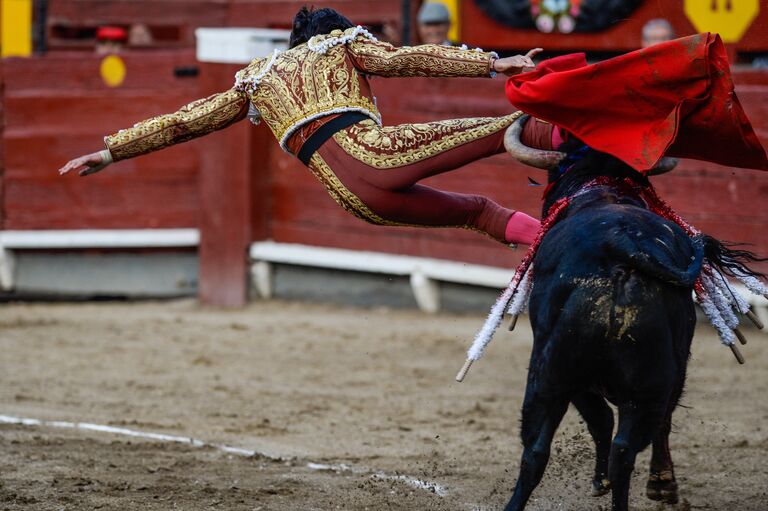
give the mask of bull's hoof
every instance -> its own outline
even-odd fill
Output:
[[[592,496],[597,497],[605,495],[611,491],[611,485],[609,479],[594,479],[592,483]]]
[[[663,502],[667,504],[676,504],[678,501],[678,487],[675,480],[674,475],[671,471],[661,471],[660,473],[652,472],[649,477],[646,489],[646,494],[649,499]]]

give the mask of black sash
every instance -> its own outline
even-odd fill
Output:
[[[369,116],[359,112],[346,112],[326,123],[310,136],[301,148],[297,156],[304,164],[308,166],[312,156],[322,145],[326,141],[337,132],[351,125],[370,118]]]

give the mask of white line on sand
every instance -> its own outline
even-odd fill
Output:
[[[72,429],[91,431],[135,437],[164,442],[184,444],[196,447],[210,447],[228,453],[247,457],[252,456],[260,456],[277,461],[289,461],[286,457],[264,452],[225,445],[205,442],[195,438],[134,430],[126,428],[83,422],[51,421],[29,418],[0,415],[0,423],[30,426]],[[307,462],[305,466],[311,470],[330,471],[337,473],[370,474],[370,478],[400,482],[417,489],[429,491],[441,497],[447,495],[447,488],[437,483],[399,474],[391,474],[367,468],[344,464],[326,464]]]

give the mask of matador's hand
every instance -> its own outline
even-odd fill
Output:
[[[106,151],[101,151],[82,156],[69,161],[58,171],[61,176],[73,170],[79,170],[79,175],[84,176],[92,174],[104,169],[112,162],[109,156],[104,154]]]
[[[512,76],[524,72],[530,71],[535,69],[535,64],[532,59],[544,49],[540,48],[536,48],[531,50],[524,55],[519,55],[497,59],[493,62],[492,67],[493,71],[503,73],[508,76]]]

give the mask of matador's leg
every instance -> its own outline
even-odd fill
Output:
[[[539,227],[539,221],[525,214],[508,209],[483,196],[444,192],[420,185],[412,185],[394,190],[377,187],[363,177],[368,170],[361,170],[362,163],[353,159],[330,140],[313,157],[309,167],[326,187],[333,198],[347,210],[368,222],[383,225],[404,225],[442,227],[463,227],[481,231],[502,242],[531,243]]]
[[[457,119],[419,124],[407,124],[382,128],[372,122],[361,122],[338,132],[325,146],[335,145],[340,149],[332,153],[343,153],[354,160],[357,174],[372,185],[382,189],[391,190],[404,189],[425,178],[456,169],[479,159],[503,152],[503,139],[506,128],[522,114],[518,112],[502,117]],[[333,162],[327,161],[334,168]]]
[[[336,161],[336,171],[332,170],[321,154],[322,149],[312,157],[310,168],[326,188],[333,199],[349,212],[370,223],[395,226],[461,227],[481,231],[502,242],[512,242],[531,243],[533,234],[538,230],[538,220],[532,219],[534,224],[523,235],[513,239],[507,239],[506,230],[511,218],[520,215],[524,219],[527,215],[504,208],[486,197],[445,192],[420,185],[414,185],[405,189],[395,191],[378,188],[349,172],[348,168]]]

